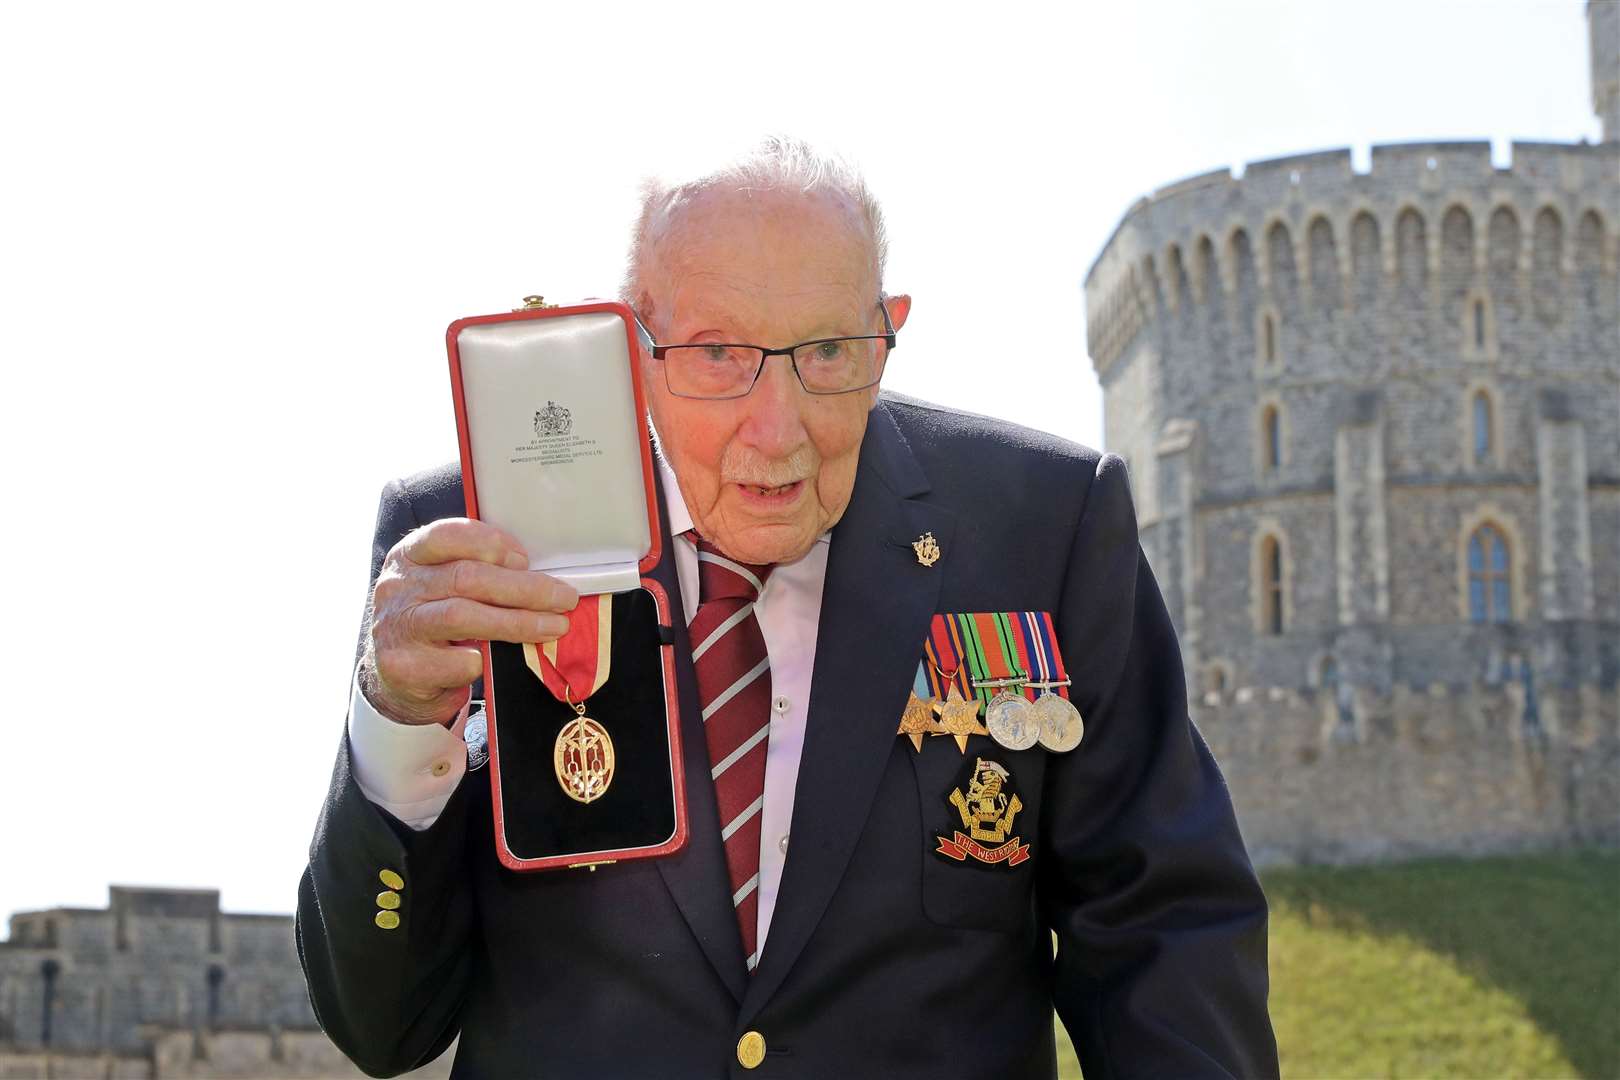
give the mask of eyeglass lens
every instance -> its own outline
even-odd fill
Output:
[[[664,355],[670,392],[683,396],[720,398],[744,394],[752,385],[764,360],[764,350],[752,346],[719,345],[669,346]],[[792,360],[805,389],[813,393],[839,393],[870,385],[880,377],[885,344],[881,338],[846,338],[801,345],[794,350]]]

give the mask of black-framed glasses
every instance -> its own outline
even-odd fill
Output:
[[[637,315],[637,322],[654,358],[663,364],[667,389],[675,396],[712,400],[739,398],[752,392],[768,356],[787,356],[804,390],[815,395],[841,394],[868,388],[880,381],[887,355],[896,345],[896,332],[882,299],[878,304],[886,331],[880,335],[861,335],[813,340],[778,349],[735,343],[702,343],[690,345],[659,345]]]

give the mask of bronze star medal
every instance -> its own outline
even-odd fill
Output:
[[[910,738],[916,751],[920,752],[923,736],[927,734],[938,734],[943,733],[934,716],[935,699],[921,699],[913,691],[909,696],[897,732]]]
[[[932,733],[954,736],[961,753],[965,754],[968,737],[972,735],[989,735],[988,731],[978,720],[979,702],[975,699],[964,699],[953,679],[947,698],[942,702],[935,701],[933,708],[939,716],[938,730]]]

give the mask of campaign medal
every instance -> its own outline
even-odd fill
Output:
[[[1021,657],[1025,658],[1031,677],[1024,688],[1029,692],[1041,691],[1032,706],[1032,715],[1038,731],[1038,742],[1047,750],[1061,753],[1073,750],[1081,741],[1084,729],[1081,715],[1068,696],[1069,682],[1049,612],[1020,612],[1010,614],[1010,624]]]
[[[978,720],[978,701],[974,699],[964,699],[953,680],[946,700],[933,704],[939,717],[937,734],[946,734],[954,736],[960,751],[964,754],[968,737],[972,735],[989,735],[988,731]]]
[[[985,725],[993,739],[1000,745],[1011,750],[1025,750],[1035,745],[1040,736],[1041,726],[1031,705],[1021,692],[1015,693],[1012,689],[1004,687],[997,692],[986,707]]]
[[[934,853],[951,860],[965,863],[969,858],[986,867],[1002,866],[1015,867],[1030,858],[1030,846],[1012,833],[1017,815],[1024,809],[1020,799],[1013,790],[1010,770],[999,762],[978,757],[965,785],[959,784],[946,799],[956,811],[961,823],[961,829],[952,829],[950,836],[936,835],[937,848]]]
[[[1012,750],[1025,750],[1036,744],[1040,727],[1034,720],[1023,688],[1029,677],[1028,661],[1022,654],[1010,614],[990,612],[957,614],[945,617],[950,639],[959,644],[969,672],[972,689],[984,704],[986,732],[1002,747]]]
[[[1077,708],[1068,700],[1047,690],[1034,702],[1033,711],[1038,719],[1039,742],[1047,749],[1056,752],[1067,752],[1077,747],[1083,737],[1084,727],[1082,718]]]
[[[563,792],[576,801],[588,804],[604,795],[613,781],[616,761],[612,739],[602,724],[586,715],[586,700],[602,686],[608,677],[611,657],[611,595],[582,597],[569,615],[569,629],[560,639],[542,644],[524,643],[525,662],[557,699],[572,708],[576,716],[565,723],[554,744],[554,772]]]
[[[980,700],[969,690],[971,683],[967,667],[965,647],[952,615],[935,614],[924,646],[926,662],[919,675],[930,692],[929,706],[937,719],[929,735],[951,735],[964,755],[969,736],[989,734],[978,718]]]
[[[927,734],[936,734],[940,733],[933,709],[935,702],[932,697],[920,699],[914,690],[909,696],[896,734],[908,735],[916,751],[920,752],[923,736]]]

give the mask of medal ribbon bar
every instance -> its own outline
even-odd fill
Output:
[[[1010,624],[1019,659],[1033,683],[1065,684],[1068,679],[1052,624],[1051,613],[1042,611],[1010,612],[1005,617]],[[1070,697],[1067,685],[1055,685],[1050,688],[1066,700]],[[1033,700],[1038,692],[1037,687],[1025,687],[1026,696]]]

